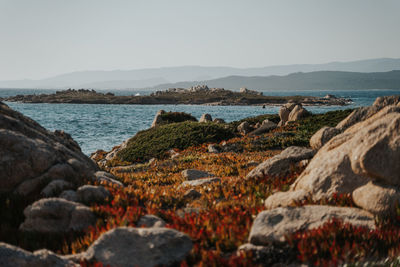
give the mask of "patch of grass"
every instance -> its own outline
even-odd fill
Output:
[[[205,123],[189,122],[174,123],[153,128],[139,132],[132,138],[128,142],[127,148],[123,149],[118,153],[118,157],[123,161],[134,162],[141,162],[146,161],[154,157],[159,158],[165,157],[167,151],[172,148],[183,149],[193,146],[199,145],[210,142],[218,142],[232,138],[234,135],[232,131],[219,124],[211,123]]]
[[[296,130],[300,133],[297,134],[304,137],[304,138],[309,140],[318,130],[325,126],[334,127],[341,121],[347,117],[355,109],[348,109],[344,110],[331,111],[326,113],[320,114],[315,114],[300,121],[298,126]]]
[[[278,129],[269,135],[264,136],[251,142],[248,149],[251,151],[258,151],[277,148],[282,149],[291,146],[309,146],[309,140],[318,130],[325,126],[334,127],[351,113],[354,109],[343,110],[333,111],[322,114],[314,114],[297,122],[293,122],[288,125]]]
[[[197,121],[197,119],[190,114],[183,112],[167,112],[161,115],[162,120],[162,124],[167,124],[180,122],[189,121]]]

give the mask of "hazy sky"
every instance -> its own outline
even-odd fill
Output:
[[[31,78],[37,79],[72,71],[95,70],[132,69],[154,67],[188,65],[254,67],[282,64],[309,63],[324,63],[332,61],[345,61],[381,57],[391,57],[400,58],[400,0],[191,0],[0,0],[0,80]]]

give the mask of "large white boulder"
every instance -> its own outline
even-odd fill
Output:
[[[173,229],[161,228],[157,227],[151,228],[142,228],[120,227],[111,230],[101,235],[88,249],[84,254],[85,260],[100,262],[105,265],[124,267],[138,266],[145,267],[152,267],[158,265],[170,265],[176,262],[182,261],[192,248],[192,241],[187,235]]]

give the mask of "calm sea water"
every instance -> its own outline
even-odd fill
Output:
[[[80,144],[84,153],[89,154],[99,149],[109,150],[114,146],[119,144],[139,131],[150,127],[155,114],[161,109],[168,111],[181,111],[189,113],[198,118],[204,113],[211,114],[213,118],[222,118],[228,122],[262,114],[273,114],[278,112],[279,107],[267,107],[263,109],[258,106],[210,106],[188,105],[111,105],[97,104],[93,105],[87,104],[29,104],[8,102],[7,104],[14,109],[35,120],[49,130],[61,129],[71,134],[74,139]],[[377,96],[392,95],[400,95],[400,90],[368,90],[346,91],[294,91],[264,92],[264,95],[275,95],[279,96],[292,95],[323,96],[329,93],[341,97],[350,98],[355,102],[350,106],[305,107],[313,113],[320,113],[332,110],[343,109],[371,105]],[[34,90],[12,89],[0,89],[0,97],[13,96],[19,94],[29,94],[52,93],[57,90]],[[149,92],[120,90],[113,93],[120,95],[149,94]]]

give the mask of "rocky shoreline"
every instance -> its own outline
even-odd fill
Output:
[[[400,232],[398,211],[400,200],[400,96],[378,97],[372,106],[353,110],[335,111],[324,114],[311,114],[299,103],[284,103],[277,115],[265,115],[228,124],[205,113],[199,120],[186,113],[160,111],[156,114],[152,127],[137,134],[109,152],[98,151],[89,158],[84,155],[75,141],[64,131],[50,132],[35,122],[0,102],[0,238],[0,266],[104,266],[189,266],[205,264],[216,266],[298,266],[334,266],[346,264],[373,266],[399,264]]]
[[[239,92],[235,92],[221,88],[209,88],[206,85],[193,87],[188,89],[178,88],[172,88],[165,91],[157,91],[148,96],[116,96],[112,93],[101,93],[91,90],[80,89],[78,90],[70,89],[62,91],[58,91],[53,94],[27,95],[21,95],[0,99],[0,101],[31,103],[60,103],[83,104],[135,104],[139,105],[178,104],[211,105],[256,105],[260,106],[267,105],[281,105],[290,102],[296,102],[305,105],[338,105],[343,106],[352,103],[351,99],[338,98],[332,95],[328,95],[324,97],[298,96],[287,96],[283,97],[273,96],[265,96],[259,92],[243,88]]]

